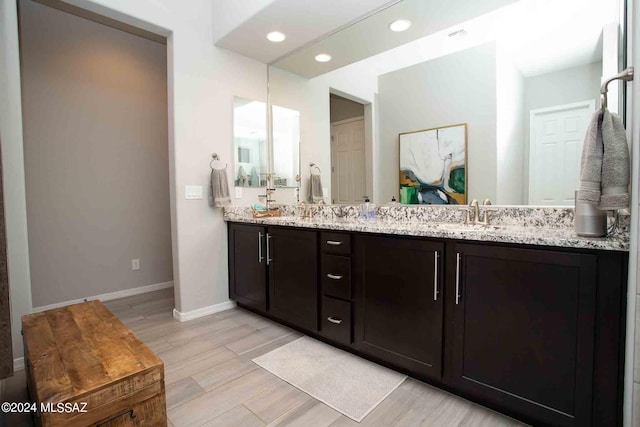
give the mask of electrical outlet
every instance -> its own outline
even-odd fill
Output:
[[[131,266],[133,271],[135,271],[140,270],[140,260],[138,259],[132,259],[131,262]]]
[[[203,199],[203,186],[199,185],[186,185],[185,188],[185,199],[190,200],[198,200]]]
[[[242,187],[235,187],[235,198],[237,199],[241,199],[243,196]]]

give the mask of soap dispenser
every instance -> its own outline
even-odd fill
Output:
[[[368,196],[364,196],[364,203],[359,206],[359,215],[360,221],[368,221],[370,217],[370,200]]]

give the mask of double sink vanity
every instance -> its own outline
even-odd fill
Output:
[[[249,208],[225,207],[224,218],[228,222],[230,297],[243,307],[294,328],[313,337],[534,425],[573,426],[621,426],[628,236],[625,218],[616,236],[596,239],[577,237],[573,229],[573,208],[483,207],[490,216],[491,226],[465,224],[466,207],[416,206],[378,206],[376,221],[359,222],[357,206],[314,205],[306,209],[283,205],[281,217],[254,219]]]

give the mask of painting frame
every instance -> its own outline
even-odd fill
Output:
[[[398,135],[399,201],[403,204],[427,204],[460,205],[467,204],[468,196],[468,152],[467,148],[468,136],[467,122],[401,133]],[[451,139],[444,142],[446,150],[441,150],[440,141],[440,133]],[[442,169],[438,179],[433,179],[438,173],[438,168]],[[439,158],[434,158],[433,153],[437,154]],[[443,158],[442,152],[446,153]],[[464,181],[462,186],[460,181]]]

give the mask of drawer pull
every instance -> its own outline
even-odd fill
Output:
[[[109,417],[100,422],[95,425],[97,427],[104,425],[118,418],[127,414],[130,414],[130,418],[132,419],[136,418],[136,416],[133,409],[129,409],[120,412]]]
[[[343,278],[343,276],[341,275],[334,275],[329,273],[329,274],[325,275],[329,278],[335,280],[339,280]]]
[[[339,319],[334,318],[331,316],[330,316],[326,319],[330,322],[336,324],[340,324],[344,321],[343,320],[338,318]]]
[[[329,245],[335,246],[339,246],[342,245],[343,242],[341,241],[328,240],[325,242]]]

